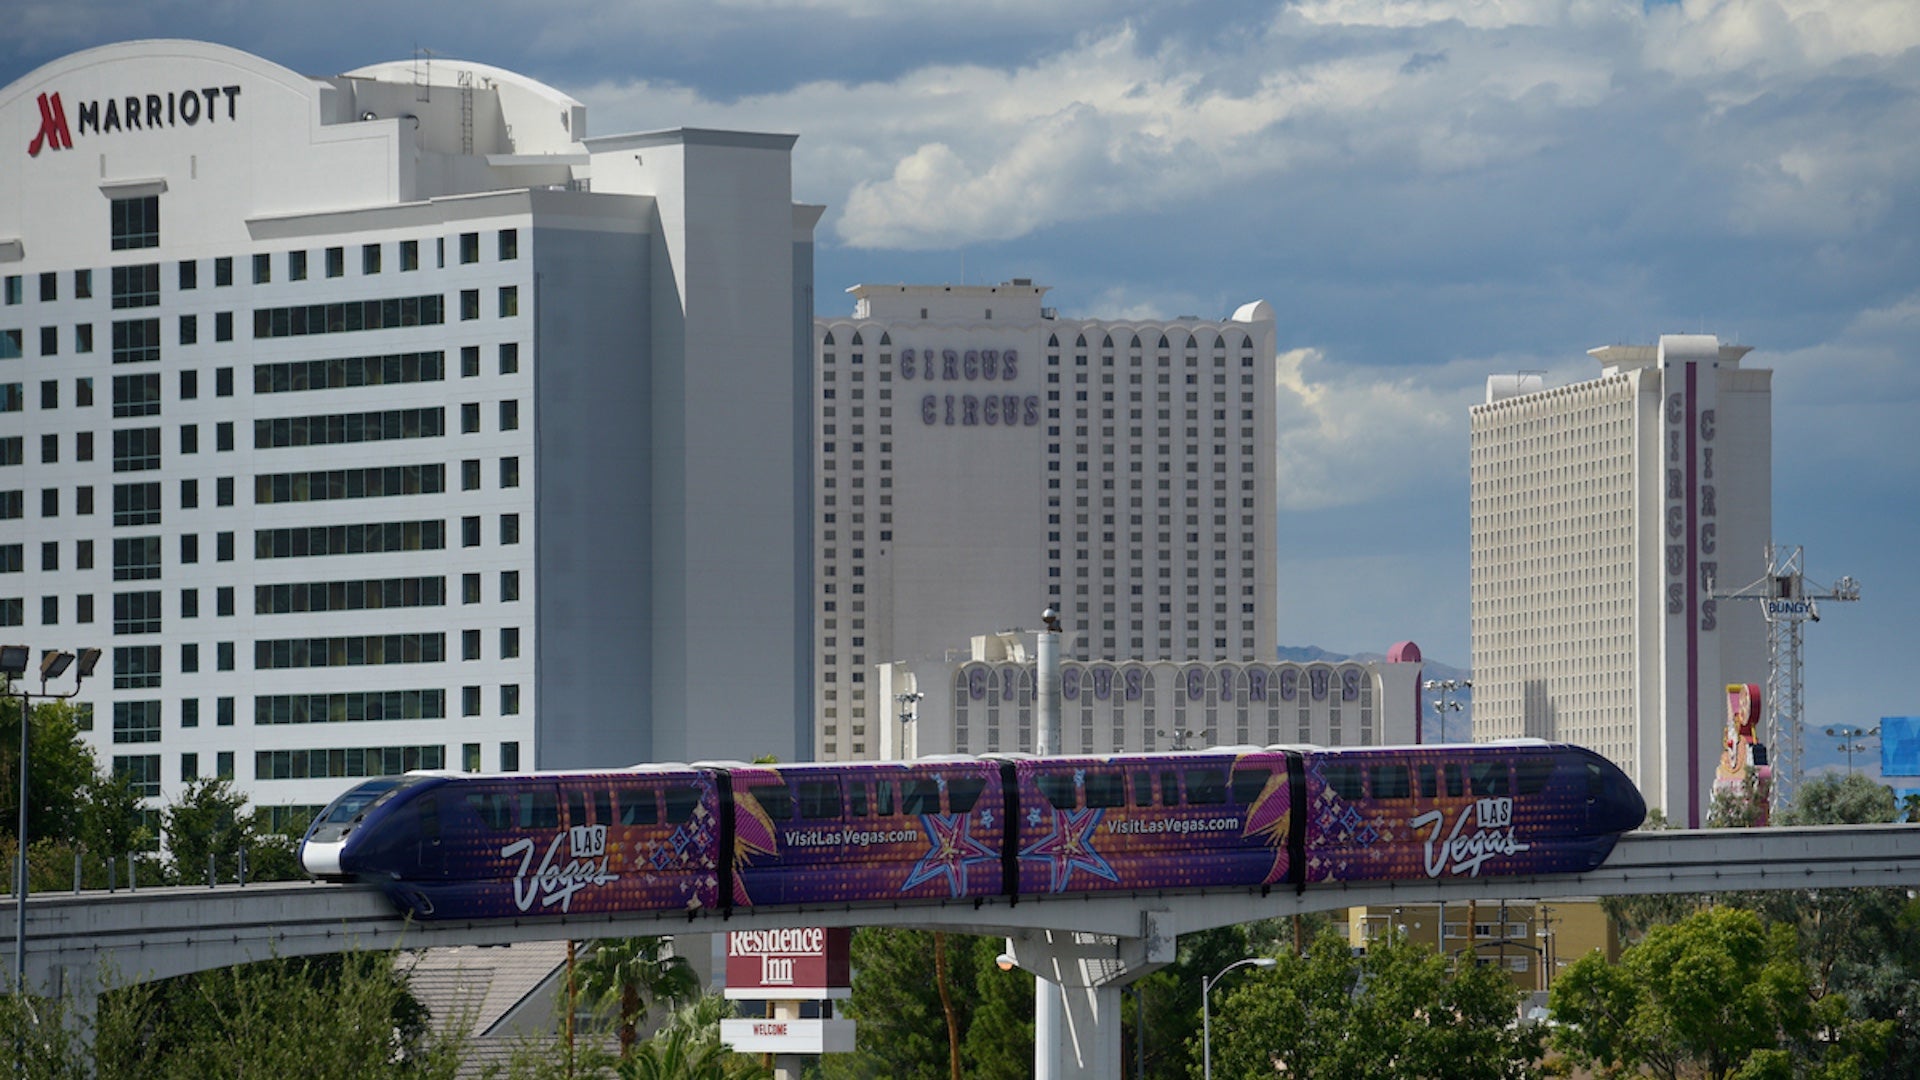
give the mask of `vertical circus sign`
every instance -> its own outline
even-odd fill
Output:
[[[1665,397],[1664,454],[1664,524],[1667,615],[1688,616],[1688,601],[1695,584],[1692,577],[1697,573],[1702,587],[1711,588],[1717,580],[1717,494],[1714,441],[1717,434],[1717,410],[1710,408],[1693,409],[1692,394],[1697,365],[1687,364],[1687,390],[1670,390]],[[1699,601],[1697,629],[1704,632],[1717,630],[1717,601],[1709,595]]]
[[[896,360],[899,378],[904,382],[951,383],[1011,383],[1021,375],[1021,357],[1016,349],[943,349],[902,347]],[[921,395],[921,417],[924,425],[1024,427],[1036,426],[1040,419],[1039,395],[1013,393],[928,393]]]

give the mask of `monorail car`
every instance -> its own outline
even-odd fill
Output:
[[[1390,748],[1255,747],[1097,757],[952,757],[900,763],[652,766],[615,771],[482,775],[427,772],[369,780],[323,810],[302,844],[302,865],[317,878],[377,882],[404,911],[421,918],[480,918],[585,912],[732,909],[753,906],[1035,896],[1108,890],[1149,891],[1237,887],[1308,887],[1325,882],[1581,872],[1595,868],[1646,813],[1643,798],[1620,770],[1591,751],[1571,745],[1523,742]]]

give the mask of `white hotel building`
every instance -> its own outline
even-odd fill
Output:
[[[810,758],[812,705],[812,228],[821,210],[792,203],[789,136],[692,130],[588,138],[584,107],[549,87],[493,67],[434,59],[312,79],[225,46],[149,40],[71,54],[0,90],[0,641],[42,648],[98,645],[109,657],[83,689],[95,751],[152,795],[168,798],[193,776],[228,775],[260,805],[317,805],[362,776],[421,766],[496,770],[772,753]]]
[[[994,286],[859,285],[850,317],[815,320],[816,532],[817,747],[825,760],[897,756],[898,695],[947,691],[882,674],[880,665],[964,661],[976,634],[1036,626],[1045,607],[1057,606],[1064,626],[1063,660],[1267,661],[1275,659],[1275,321],[1269,304],[1250,302],[1225,319],[1093,320],[1062,318],[1044,303],[1045,286],[1019,279]],[[986,741],[952,743],[949,735],[905,745],[905,751],[988,750]],[[1031,742],[1011,737],[992,749],[1031,749]]]
[[[1719,605],[1712,594],[1744,587],[1763,575],[1771,527],[1771,371],[1741,366],[1748,349],[1701,335],[1673,335],[1649,346],[1607,346],[1589,352],[1602,366],[1598,379],[1546,389],[1539,376],[1493,376],[1484,403],[1471,410],[1471,624],[1475,738],[1534,736],[1585,744],[1616,762],[1675,824],[1698,827],[1708,808],[1724,730],[1727,683],[1767,683],[1766,627],[1754,611]]]

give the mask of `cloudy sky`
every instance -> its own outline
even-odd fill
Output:
[[[1817,726],[1920,713],[1920,688],[1898,650],[1920,644],[1920,358],[1920,3],[1907,0],[1328,0],[1192,3],[1138,0],[594,0],[275,3],[227,0],[12,0],[0,57],[0,86],[71,50],[138,37],[193,37],[229,44],[314,75],[432,51],[526,72],[587,102],[594,133],[702,125],[797,133],[796,198],[828,205],[817,263],[823,313],[847,310],[840,289],[859,281],[992,282],[1019,274],[1054,286],[1049,300],[1068,315],[1222,315],[1264,297],[1280,318],[1282,642],[1367,652],[1410,637],[1446,663],[1468,663],[1466,413],[1490,373],[1545,369],[1556,384],[1594,375],[1586,348],[1699,331],[1756,346],[1748,364],[1774,368],[1775,539],[1806,546],[1812,579],[1859,578],[1864,602],[1830,611],[1807,635],[1807,716]],[[1825,738],[1811,739],[1820,760],[1838,759]]]

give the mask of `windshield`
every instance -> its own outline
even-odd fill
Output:
[[[400,786],[404,778],[398,777],[383,777],[368,781],[355,787],[335,800],[327,809],[320,820],[319,824],[344,824],[350,822],[376,802]]]

